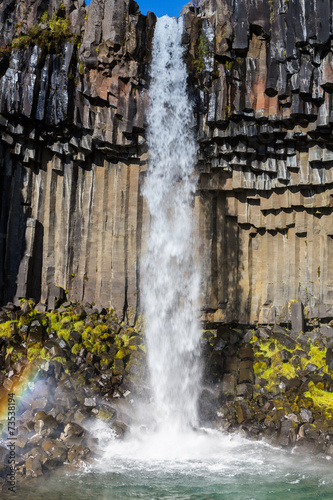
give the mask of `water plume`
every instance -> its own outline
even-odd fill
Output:
[[[200,331],[197,319],[199,298],[199,272],[194,262],[195,250],[193,207],[195,184],[194,170],[196,154],[196,144],[192,130],[193,112],[187,93],[187,73],[183,55],[182,39],[183,21],[165,16],[157,20],[154,37],[151,69],[150,104],[148,115],[148,142],[150,154],[149,169],[143,191],[150,214],[150,227],[146,253],[143,259],[142,272],[142,294],[148,357],[154,401],[154,416],[159,428],[166,427],[171,431],[184,430],[197,425],[196,407],[200,382],[199,349]]]

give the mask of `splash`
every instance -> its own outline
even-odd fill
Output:
[[[196,407],[200,382],[199,351],[200,329],[196,318],[198,314],[199,273],[194,264],[195,246],[193,225],[193,208],[195,184],[194,168],[196,153],[196,145],[191,128],[193,112],[187,93],[187,74],[183,56],[182,40],[183,20],[165,16],[158,19],[155,29],[151,69],[150,106],[148,113],[148,141],[150,153],[149,171],[143,191],[150,214],[150,227],[146,253],[143,260],[143,277],[142,290],[143,306],[146,322],[147,353],[154,399],[154,415],[159,429],[166,428],[173,432],[185,430],[197,425],[197,414]]]

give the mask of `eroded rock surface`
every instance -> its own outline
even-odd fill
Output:
[[[1,58],[0,62],[1,202],[0,276],[1,302],[30,296],[52,309],[58,297],[66,293],[71,300],[113,306],[120,312],[139,309],[140,257],[144,248],[149,216],[140,192],[147,164],[145,109],[149,98],[148,72],[155,15],[142,16],[135,1],[127,1],[93,0],[87,8],[82,1],[0,3]],[[197,168],[200,174],[195,206],[202,272],[204,320],[215,322],[271,323],[291,320],[290,304],[297,300],[303,303],[307,317],[333,317],[333,276],[329,265],[333,257],[332,196],[333,183],[331,126],[333,81],[331,41],[332,15],[329,1],[273,0],[202,1],[200,10],[188,5],[183,8],[186,29],[184,43],[189,75],[189,90],[195,104],[197,133],[200,149]]]

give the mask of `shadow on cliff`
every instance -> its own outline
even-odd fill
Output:
[[[24,185],[25,170],[20,162],[13,162],[9,147],[2,143],[2,161],[0,167],[0,185],[1,201],[0,224],[0,306],[21,297],[32,298],[38,302],[41,295],[42,246],[43,236],[43,226],[36,220],[31,218],[31,208],[29,200],[23,197],[24,188],[29,192],[29,186]],[[30,192],[27,196],[29,199]]]

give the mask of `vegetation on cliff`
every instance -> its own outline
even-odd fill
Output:
[[[80,42],[80,37],[79,37],[71,32],[71,27],[69,18],[66,17],[65,8],[62,8],[58,16],[54,13],[52,17],[50,17],[47,11],[41,17],[40,21],[27,30],[26,34],[23,33],[21,29],[21,23],[16,24],[16,29],[22,32],[12,40],[12,49],[22,49],[35,44],[45,52],[52,53],[59,53],[63,47],[64,43],[69,40],[73,40],[77,46]]]

